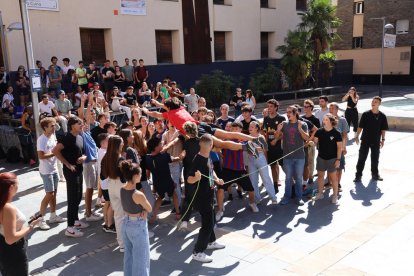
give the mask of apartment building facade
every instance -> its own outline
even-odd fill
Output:
[[[374,82],[380,73],[381,67],[381,47],[382,39],[383,21],[375,18],[385,17],[385,24],[391,23],[394,28],[386,30],[386,33],[396,35],[396,43],[395,48],[386,48],[384,54],[384,75],[387,80],[402,80],[408,83],[413,81],[413,68],[414,22],[414,1],[406,0],[352,0],[338,0],[333,3],[337,5],[337,15],[344,23],[336,30],[341,39],[335,43],[334,49],[337,55],[338,60],[353,60],[353,73],[357,80],[364,82]]]
[[[306,8],[306,0],[129,0],[47,0],[46,2],[55,2],[58,6],[53,10],[30,9],[29,13],[31,33],[33,42],[34,57],[48,65],[51,56],[68,57],[75,63],[80,60],[87,62],[94,61],[100,65],[105,59],[118,60],[122,66],[124,58],[143,58],[147,65],[180,64],[206,64],[223,61],[241,61],[279,58],[275,48],[282,43],[287,31],[296,27],[300,19],[297,12]],[[0,40],[2,51],[1,62],[14,71],[21,64],[26,65],[23,35],[22,31],[7,31],[7,26],[14,22],[20,22],[19,0],[1,0],[0,5],[4,35]],[[142,15],[124,14],[120,3],[139,2],[143,11]],[[38,0],[33,2],[41,2],[46,0]]]

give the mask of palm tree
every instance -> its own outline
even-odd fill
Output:
[[[284,39],[285,45],[278,46],[275,50],[283,55],[281,62],[282,68],[289,79],[294,89],[299,89],[303,87],[304,82],[309,74],[309,67],[311,59],[309,54],[310,52],[309,45],[307,42],[307,33],[298,31],[289,31],[286,38]]]
[[[310,43],[313,49],[313,55],[312,57],[314,66],[315,78],[315,85],[318,86],[319,82],[320,60],[320,55],[329,49],[333,42],[338,37],[336,34],[332,34],[332,28],[336,28],[340,25],[341,21],[336,15],[336,8],[332,5],[330,0],[310,0],[308,10],[300,14],[302,18],[302,22],[298,26],[299,31],[307,32],[308,36],[308,43]]]

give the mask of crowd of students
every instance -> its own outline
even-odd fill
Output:
[[[331,203],[338,204],[341,174],[345,167],[346,146],[348,141],[349,123],[353,123],[356,142],[364,129],[355,182],[360,180],[368,149],[372,150],[372,177],[377,180],[382,180],[378,172],[379,147],[383,145],[388,127],[385,115],[378,110],[382,98],[376,97],[372,100],[372,110],[365,112],[359,124],[355,114],[358,98],[355,88],[351,88],[344,98],[348,103],[347,120],[338,115],[338,103],[329,103],[326,96],[319,97],[319,109],[313,113],[314,103],[309,98],[303,101],[303,114],[301,105],[290,105],[286,110],[286,117],[279,113],[279,104],[275,99],[268,100],[264,110],[257,110],[255,100],[251,91],[247,90],[247,99],[239,88],[230,102],[236,109],[236,118],[229,115],[229,105],[225,103],[221,105],[219,117],[206,107],[206,100],[197,96],[192,88],[187,96],[177,88],[177,84],[168,80],[158,83],[153,91],[147,90],[146,81],[149,73],[140,75],[138,89],[136,78],[125,78],[124,82],[131,81],[126,85],[108,83],[107,77],[119,74],[119,68],[110,75],[107,62],[102,73],[104,80],[104,91],[100,91],[100,84],[93,81],[89,93],[85,93],[83,84],[78,83],[78,93],[71,99],[65,91],[59,91],[59,99],[52,103],[53,95],[45,94],[39,104],[46,117],[39,122],[44,134],[37,141],[39,171],[45,186],[45,196],[30,228],[36,225],[45,230],[49,228],[45,218],[47,206],[50,207],[49,223],[67,222],[65,236],[77,238],[83,236],[82,229],[89,226],[88,222],[104,220],[102,230],[108,233],[115,233],[120,252],[124,252],[124,271],[126,275],[149,275],[149,240],[154,234],[148,230],[147,222],[156,223],[160,206],[166,201],[172,200],[175,219],[179,222],[179,230],[186,231],[193,208],[200,213],[202,224],[192,257],[195,261],[212,262],[211,258],[205,254],[206,250],[223,249],[224,245],[218,243],[214,234],[214,224],[225,215],[224,200],[226,192],[228,201],[233,200],[233,188],[237,186],[237,196],[242,199],[247,194],[249,207],[254,214],[267,203],[285,205],[293,201],[298,205],[303,205],[307,195],[316,201],[324,198],[324,185],[332,187]],[[67,196],[67,220],[56,214],[56,195],[59,181],[62,177],[66,180]],[[128,120],[120,125],[110,122],[109,111],[116,101],[128,116]],[[281,167],[285,173],[284,194],[279,202],[276,195],[279,191]],[[83,194],[83,182],[86,186],[84,219],[79,218],[79,207]],[[99,190],[95,206],[103,206],[103,216],[93,209],[93,193]],[[317,171],[317,193],[313,181],[315,166]],[[254,116],[261,111],[264,117],[262,123]],[[259,175],[267,194],[263,194],[259,185]],[[56,135],[56,129],[60,124],[63,133]],[[126,91],[122,97],[117,93],[125,87]],[[77,115],[70,113],[74,105]],[[11,201],[6,201],[0,208],[4,208]],[[150,106],[158,107],[158,111],[151,110]],[[66,112],[59,106],[66,106]],[[324,181],[326,171],[328,182]],[[5,221],[0,221],[2,228]]]

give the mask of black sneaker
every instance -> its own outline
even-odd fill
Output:
[[[107,227],[109,226],[103,225],[102,230],[107,233],[109,233],[109,229],[111,228]]]
[[[372,179],[378,181],[383,181],[383,178],[379,175],[374,175],[373,174]]]
[[[361,176],[356,176],[354,180],[352,181],[356,183],[360,183],[361,181]]]
[[[233,195],[231,194],[228,195],[228,200],[231,201],[233,200]]]

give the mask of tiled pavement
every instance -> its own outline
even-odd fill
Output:
[[[270,206],[266,198],[259,207],[261,212],[254,214],[248,209],[246,200],[235,199],[226,205],[225,214],[216,231],[220,242],[227,245],[225,249],[209,253],[215,260],[209,264],[201,264],[190,260],[191,253],[198,230],[198,215],[192,222],[188,233],[174,231],[174,217],[168,216],[170,207],[165,207],[159,223],[150,227],[155,233],[155,238],[151,239],[151,275],[251,275],[255,273],[268,275],[414,275],[414,268],[410,262],[414,245],[414,172],[411,160],[414,152],[414,133],[389,132],[380,159],[380,171],[385,180],[381,182],[370,181],[370,170],[368,161],[362,184],[354,185],[353,180],[358,148],[354,143],[348,147],[347,168],[342,181],[343,190],[339,206],[332,205],[327,198],[313,204],[309,202],[299,208],[293,204],[285,206]],[[65,225],[53,225],[49,231],[35,231],[29,238],[30,274],[53,275],[122,275],[122,255],[117,249],[114,234],[103,233],[98,222],[91,224],[83,238],[73,239],[64,237]],[[29,216],[37,210],[43,194],[42,183],[37,171],[25,168],[14,171],[19,174],[20,190],[13,203]],[[58,214],[65,214],[65,183],[61,183],[58,195]],[[8,164],[1,163],[2,171],[14,169]]]

